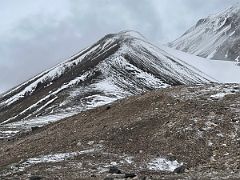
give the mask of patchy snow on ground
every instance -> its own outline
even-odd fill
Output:
[[[94,173],[101,174],[108,171],[111,166],[118,166],[120,167],[126,165],[131,165],[135,166],[134,161],[134,157],[126,154],[121,154],[123,155],[106,152],[102,151],[104,149],[102,144],[98,144],[94,145],[91,143],[92,148],[74,152],[52,153],[53,154],[42,155],[35,157],[29,158],[25,160],[23,160],[18,163],[11,164],[5,171],[0,172],[0,177],[3,177],[17,173],[26,171],[26,169],[34,166],[39,164],[43,164],[46,165],[50,163],[55,163],[64,162],[66,166],[71,165],[71,167],[75,167],[75,168],[79,169],[79,173],[87,173],[91,172]],[[87,155],[92,154],[92,155],[100,153],[100,154],[105,157],[100,161],[93,159],[89,161],[81,160],[80,161],[75,159],[75,157],[82,155]],[[54,164],[53,169],[57,167],[61,168],[58,164]],[[87,170],[85,167],[82,166],[87,166]]]
[[[25,163],[24,161],[23,165],[26,164],[34,164],[45,163],[49,163],[60,162],[72,157],[76,156],[78,154],[75,152],[71,153],[64,153],[52,154],[38,157],[34,158],[29,158]]]
[[[225,97],[227,95],[231,93],[225,93],[221,92],[210,96],[210,98],[217,99],[221,99]]]
[[[148,163],[147,168],[151,170],[158,171],[167,171],[172,172],[177,168],[183,165],[183,163],[180,163],[175,160],[176,161],[171,161],[164,158],[156,158],[154,159],[150,162]]]
[[[67,117],[73,116],[73,115],[78,113],[77,110],[76,112],[62,113],[54,114],[46,116],[42,116],[30,119],[23,120],[6,124],[4,125],[0,125],[0,139],[9,138],[13,137],[17,134],[21,132],[27,131],[31,131],[31,128],[34,127],[41,127],[48,124],[61,120]]]
[[[135,158],[131,156],[128,156],[124,159],[128,164],[131,164],[135,161],[133,159]]]
[[[236,87],[229,86],[229,88],[226,84],[226,87],[221,90],[218,89],[219,93],[218,91],[217,93],[210,96],[210,98],[215,99],[222,99],[227,95],[236,94],[234,93],[239,93],[239,87],[235,86]]]
[[[101,149],[96,149],[92,148],[94,149],[89,149],[76,152],[60,153],[53,154],[43,155],[36,157],[30,158],[24,161],[19,163],[20,164],[15,164],[11,165],[10,172],[7,172],[2,175],[6,176],[13,173],[20,172],[24,171],[25,169],[30,167],[34,165],[36,165],[42,163],[55,163],[64,161],[68,159],[73,158],[80,155],[92,153],[98,152]]]
[[[42,116],[34,118],[28,120],[16,121],[18,122],[9,123],[5,125],[2,126],[7,127],[16,128],[29,127],[27,128],[33,127],[37,127],[35,126],[41,127],[50,123],[58,121],[64,118],[69,117],[75,114],[76,113],[58,113],[60,114],[55,114],[46,116]]]

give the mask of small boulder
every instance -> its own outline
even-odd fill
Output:
[[[132,178],[136,177],[136,174],[132,173],[126,173],[125,176],[125,178]]]
[[[79,147],[83,144],[80,142],[81,141],[77,142],[77,146]]]
[[[30,175],[29,180],[41,180],[43,178],[39,176],[31,176]]]
[[[31,127],[31,131],[34,131],[40,128],[41,127],[35,126],[33,127]]]
[[[104,178],[104,180],[114,180],[114,178],[112,177],[108,177]]]
[[[107,106],[106,109],[107,110],[111,109],[111,106]]]
[[[94,141],[90,141],[86,144],[91,145],[95,144],[94,143]]]
[[[186,168],[183,164],[182,166],[179,167],[174,170],[173,172],[179,174],[184,173]]]
[[[98,177],[94,174],[92,174],[91,177]]]
[[[109,169],[109,173],[114,174],[121,174],[121,172],[118,168],[117,166],[111,166]]]

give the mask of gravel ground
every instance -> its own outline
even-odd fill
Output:
[[[136,175],[135,179],[240,179],[240,91],[240,84],[212,84],[210,85],[188,86],[181,86],[154,91],[120,100],[115,103],[84,112],[56,123],[51,124],[28,133],[19,134],[12,139],[4,139],[0,141],[0,179],[7,179],[78,179],[109,179],[113,178],[120,179],[132,175]],[[109,173],[110,167],[114,167],[121,171],[117,174]]]

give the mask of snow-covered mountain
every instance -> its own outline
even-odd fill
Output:
[[[240,83],[240,68],[239,63],[231,61],[219,60],[208,59],[197,56],[183,52],[183,51],[178,50],[164,46],[162,46],[161,49],[172,55],[176,58],[181,59],[186,63],[196,68],[205,74],[209,75],[211,77],[216,81],[214,82],[223,83]]]
[[[4,94],[0,98],[0,120],[1,124],[10,124],[13,126],[30,123],[33,127],[47,122],[58,120],[84,110],[89,109],[112,102],[130,95],[138,94],[144,91],[176,85],[187,84],[208,83],[216,80],[193,66],[176,57],[172,54],[149,43],[140,34],[133,32],[119,32],[121,33],[107,35],[92,46],[83,50],[66,61],[50,69],[45,71]]]
[[[233,61],[238,59],[240,55],[240,5],[238,3],[224,11],[214,15],[211,15],[206,18],[199,20],[196,25],[191,28],[186,32],[179,38],[173,42],[169,43],[169,46],[179,50],[203,57],[211,59],[229,60]]]

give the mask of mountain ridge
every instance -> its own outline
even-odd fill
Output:
[[[141,93],[145,91],[159,88],[163,88],[174,85],[188,84],[209,83],[215,81],[196,68],[175,57],[167,52],[149,43],[139,34],[135,32],[124,31],[116,34],[111,34],[107,35],[92,46],[75,55],[66,61],[57,65],[49,70],[47,70],[4,94],[0,98],[0,107],[1,125],[10,124],[15,127],[26,124],[32,119],[36,121],[30,126],[37,126],[41,125],[40,121],[45,123],[44,117],[50,121],[54,121],[73,114],[102,105],[106,104],[125,97]]]

